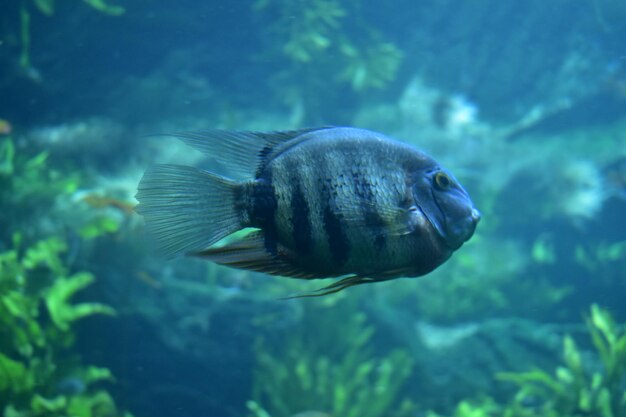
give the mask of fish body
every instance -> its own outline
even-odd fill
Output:
[[[236,181],[190,167],[174,166],[158,166],[147,171],[139,186],[138,209],[167,254],[174,255],[182,253],[203,257],[225,265],[279,275],[306,279],[349,276],[327,288],[329,293],[361,283],[424,275],[441,264],[472,235],[480,217],[467,193],[454,177],[434,160],[419,150],[375,132],[353,128],[316,128],[296,131],[267,133],[211,131],[205,132],[184,132],[175,135],[188,144],[210,155],[217,156],[248,179]],[[246,226],[258,229],[245,237],[222,247],[210,247],[214,242]]]

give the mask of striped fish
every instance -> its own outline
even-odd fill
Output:
[[[184,132],[173,134],[190,146],[222,162],[244,179],[238,181],[192,167],[175,165],[158,165],[147,170],[138,187],[138,211],[166,255],[174,256],[182,254],[202,257],[220,264],[276,275],[306,279],[344,277],[314,295],[324,295],[358,284],[426,274],[441,264],[472,235],[480,218],[467,193],[454,177],[430,157],[408,145],[372,131],[343,127],[323,127],[270,133],[221,131]],[[220,247],[211,245],[242,228],[258,229],[238,240]]]

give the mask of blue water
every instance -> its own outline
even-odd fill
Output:
[[[366,0],[258,0],[254,2],[143,1],[63,2],[26,0],[5,5],[0,21],[0,320],[0,408],[5,416],[188,416],[311,417],[626,416],[624,325],[626,306],[626,5],[620,0],[541,1],[485,0],[394,1],[389,4]],[[352,126],[376,130],[419,147],[447,167],[466,188],[483,216],[474,236],[442,266],[427,276],[365,285],[320,298],[282,299],[332,284],[332,280],[309,282],[225,268],[195,259],[163,259],[132,208],[142,171],[154,163],[177,163],[227,173],[230,168],[157,133],[211,128],[268,131],[323,125]],[[64,325],[51,300],[54,287],[83,270],[95,278],[66,300],[69,305],[96,302],[112,307],[116,315],[93,311]],[[543,384],[526,382],[526,391],[502,375],[540,369],[553,376],[557,367],[564,367],[556,384],[573,395],[561,397]],[[606,366],[591,335],[594,331],[614,336],[615,364]],[[45,246],[39,259],[32,249],[49,238],[61,242],[58,250]],[[574,367],[570,340],[575,341],[582,366]],[[90,365],[108,369],[111,377],[94,377]]]

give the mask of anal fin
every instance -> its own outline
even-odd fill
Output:
[[[220,247],[209,248],[198,252],[189,253],[189,255],[200,257],[226,266],[281,276],[302,279],[331,278],[334,276],[308,270],[299,265],[294,255],[285,248],[279,245],[277,255],[272,255],[266,248],[264,235],[262,231],[255,231],[238,240]],[[384,280],[386,277],[365,277],[357,275],[349,275],[327,286],[312,292],[285,297],[282,299],[302,298],[323,296],[335,293],[349,287]]]
[[[307,270],[298,265],[293,256],[289,251],[279,245],[277,254],[273,255],[267,251],[265,243],[265,237],[262,231],[255,231],[238,240],[220,247],[209,248],[201,251],[189,253],[189,255],[200,257],[226,266],[270,274],[295,278],[305,279],[322,278],[319,274],[315,272]]]

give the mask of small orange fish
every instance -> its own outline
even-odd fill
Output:
[[[152,288],[156,290],[161,290],[163,286],[163,284],[149,274],[143,271],[140,271],[136,273],[136,278],[143,283]]]
[[[12,126],[8,121],[4,119],[0,119],[0,135],[9,135],[12,131]]]
[[[97,208],[103,208],[112,207],[122,212],[127,215],[132,214],[134,209],[134,204],[116,198],[99,196],[94,194],[90,194],[82,198],[82,202],[83,201],[92,207]]]

